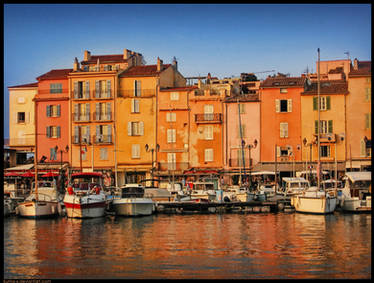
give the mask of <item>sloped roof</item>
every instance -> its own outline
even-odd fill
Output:
[[[38,82],[34,82],[36,83],[23,84],[23,85],[10,86],[7,88],[18,88],[33,87],[38,87]]]
[[[161,92],[176,91],[188,91],[199,88],[196,86],[184,86],[182,87],[174,87],[164,88],[160,89]]]
[[[371,75],[371,61],[358,61],[358,70],[355,70],[352,66],[349,74],[349,78],[351,76],[360,76],[365,75],[363,76]]]
[[[278,76],[276,77],[269,77],[262,82],[260,86],[261,87],[303,87],[306,79],[305,77],[284,77]]]
[[[344,80],[330,80],[328,81],[321,81],[320,84],[320,94],[348,94],[348,83]],[[318,90],[318,82],[312,82],[310,85],[306,84],[305,89],[301,94],[317,94]]]
[[[239,98],[239,102],[254,102],[259,101],[259,95],[257,94],[238,94],[234,95],[226,97],[224,102],[237,102]]]
[[[123,56],[123,54],[117,54],[113,55],[92,55],[90,58],[90,60],[84,61],[85,60],[81,61],[82,66],[83,65],[92,64],[96,64],[98,59],[99,59],[100,63],[123,63],[127,62],[128,59],[124,59]],[[129,59],[131,57],[130,55]]]
[[[68,74],[74,70],[72,69],[54,69],[50,71],[36,78],[36,79],[40,81],[41,80],[54,79],[58,79],[67,78]]]
[[[157,71],[157,65],[152,65],[136,66],[132,67],[121,74],[120,77],[142,76],[156,76],[166,69],[172,65],[170,64],[163,64],[163,67],[161,71]]]

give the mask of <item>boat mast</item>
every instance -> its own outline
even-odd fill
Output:
[[[34,158],[34,162],[35,174],[34,178],[35,182],[35,189],[36,201],[38,201],[38,176],[37,159],[37,102],[35,101],[34,115],[35,127],[35,145]]]
[[[318,104],[318,132],[317,137],[318,155],[317,174],[317,187],[319,190],[320,186],[321,167],[320,164],[320,127],[321,129],[320,122],[320,49],[318,47],[318,59],[317,78],[318,78],[317,83]]]
[[[238,109],[239,127],[240,137],[241,143],[241,147],[242,151],[241,153],[243,169],[244,176],[246,175],[245,168],[245,160],[244,151],[245,141],[243,140],[243,136],[241,120],[240,106],[239,97],[237,100],[238,105]],[[241,175],[241,184],[243,184],[243,175]]]

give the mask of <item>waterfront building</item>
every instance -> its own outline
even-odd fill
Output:
[[[16,164],[23,164],[27,158],[27,153],[32,153],[35,149],[35,109],[33,100],[38,91],[38,83],[32,83],[8,87],[9,95],[9,148],[16,151]]]
[[[335,176],[335,169],[340,172],[344,172],[346,159],[345,144],[346,131],[345,127],[346,115],[346,100],[349,94],[348,89],[348,83],[344,78],[344,74],[341,69],[340,78],[334,75],[338,73],[331,72],[334,76],[328,75],[331,80],[324,80],[320,82],[320,153],[321,169],[330,171],[331,176]],[[301,119],[302,159],[305,164],[304,170],[308,168],[316,170],[318,158],[318,98],[318,86],[316,81],[312,82],[308,80],[304,90],[301,94]]]
[[[71,137],[71,147],[70,154],[72,171],[98,171],[106,174],[109,178],[105,179],[107,185],[113,184],[116,156],[115,155],[115,104],[118,87],[118,75],[128,68],[143,64],[143,59],[141,54],[125,49],[123,54],[109,55],[93,55],[88,51],[84,51],[84,59],[80,62],[75,58],[73,71],[69,75],[70,108],[71,110],[71,125],[70,129]]]
[[[261,166],[257,167],[261,170],[274,171],[275,167],[275,162],[277,162],[277,171],[286,176],[295,175],[295,172],[302,170],[301,157],[301,124],[300,93],[304,90],[304,86],[306,79],[305,77],[288,77],[279,73],[274,77],[269,77],[261,83],[260,89],[261,113],[261,141],[260,145],[261,159]]]
[[[47,169],[57,169],[64,163],[69,164],[69,157],[68,152],[71,146],[70,141],[69,96],[68,75],[73,69],[54,69],[38,77],[38,92],[34,99],[37,116],[36,122],[37,142],[37,160],[45,165],[51,165]]]
[[[350,94],[347,97],[347,117],[346,128],[347,162],[346,167],[348,171],[357,170],[371,169],[371,109],[372,105],[371,74],[371,61],[360,61],[354,58],[348,77],[348,89]]]
[[[224,119],[225,123],[224,151],[225,155],[225,165],[224,167],[226,175],[230,175],[232,178],[225,178],[225,183],[232,184],[237,184],[243,182],[239,176],[244,173],[248,174],[260,160],[260,146],[261,141],[260,136],[260,102],[258,93],[247,90],[245,93],[237,94],[225,98],[225,115]]]
[[[190,167],[190,131],[191,123],[190,116],[189,97],[197,90],[197,86],[186,86],[184,87],[172,87],[160,89],[157,99],[157,143],[158,147],[157,156],[157,175],[162,178],[167,179],[170,183],[174,180],[179,180],[184,177]]]
[[[118,173],[117,174],[119,184],[130,183],[137,183],[144,179],[151,177],[152,162],[152,158],[157,158],[152,153],[152,148],[155,153],[157,142],[156,138],[157,122],[157,96],[160,88],[185,86],[186,82],[185,78],[178,72],[176,59],[172,64],[163,64],[163,61],[158,58],[156,65],[133,66],[122,72],[119,76],[119,85],[118,96],[116,99],[116,113],[117,153],[116,157]],[[161,132],[160,135],[165,134]]]

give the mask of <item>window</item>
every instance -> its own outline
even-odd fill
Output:
[[[330,110],[331,108],[331,101],[330,96],[320,96],[320,110]],[[318,110],[318,97],[313,97],[313,110]]]
[[[54,147],[52,148],[50,148],[50,160],[57,160],[57,152]]]
[[[89,90],[90,92],[89,85],[89,81],[77,81],[75,82],[74,83],[74,98],[77,99],[89,99]]]
[[[111,96],[111,80],[96,80],[95,83],[95,98],[110,98]]]
[[[208,125],[206,126],[205,127],[205,132],[204,130],[205,136],[205,140],[213,140],[213,127],[212,125]]]
[[[90,104],[88,103],[80,103],[74,105],[74,121],[89,121],[90,119]]]
[[[141,95],[141,81],[137,80],[135,80],[134,83],[134,96],[136,97],[140,97]]]
[[[140,113],[139,106],[139,100],[137,99],[132,99],[131,104],[131,112],[134,113]]]
[[[87,144],[90,143],[90,126],[75,126],[74,129],[74,143],[77,144],[79,143],[79,127],[81,130],[81,141],[83,144]]]
[[[284,123],[280,123],[280,137],[283,138],[287,138],[288,136],[288,123],[286,122],[282,122]]]
[[[49,138],[60,138],[61,136],[60,130],[60,126],[47,126],[46,129],[46,136]]]
[[[176,141],[176,129],[167,129],[167,143],[175,143]]]
[[[365,129],[371,129],[371,115],[370,113],[366,113],[365,116]]]
[[[169,113],[166,113],[166,121],[169,122],[175,122],[176,120],[176,113],[171,112],[167,112]]]
[[[239,113],[241,114],[245,114],[245,104],[239,104]]]
[[[96,142],[99,143],[110,143],[112,142],[111,137],[111,125],[96,125]]]
[[[205,162],[213,162],[213,149],[205,149],[204,156],[205,158]]]
[[[277,113],[282,112],[292,112],[292,99],[282,100],[276,99],[276,111]]]
[[[288,90],[285,88],[280,88],[280,93],[288,93]]]
[[[106,148],[100,148],[100,160],[108,160],[108,149]]]
[[[47,105],[47,117],[60,117],[61,110],[61,106],[59,105]]]
[[[111,103],[96,103],[96,105],[95,120],[111,120]]]
[[[62,84],[60,83],[54,83],[50,84],[50,93],[62,93]]]
[[[128,136],[140,136],[144,135],[144,124],[141,120],[140,122],[128,122]]]
[[[292,151],[292,146],[288,145],[289,146],[277,146],[277,157],[287,157],[291,155]]]
[[[320,146],[320,149],[321,157],[330,157],[330,146],[329,146],[324,145]]]
[[[140,145],[138,144],[133,144],[132,147],[132,158],[140,158]]]
[[[371,87],[370,87],[366,88],[365,102],[366,101],[367,102],[371,100]]]
[[[214,116],[214,109],[213,105],[204,105],[204,120],[209,121],[213,120]]]
[[[177,92],[171,92],[170,95],[170,100],[175,100],[173,101],[179,100],[179,93]]]
[[[169,153],[167,154],[168,166],[168,170],[176,170],[176,153]]]
[[[17,123],[25,123],[25,112],[18,112],[17,115]]]
[[[333,120],[320,120],[320,126],[321,128],[320,133],[323,134],[333,133]],[[318,120],[315,120],[315,134],[318,134]]]

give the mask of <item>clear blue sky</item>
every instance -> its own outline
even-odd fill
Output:
[[[5,4],[4,9],[4,138],[9,137],[9,95],[7,87],[35,82],[37,77],[53,69],[72,68],[74,57],[83,60],[84,50],[90,50],[92,55],[121,54],[125,48],[141,53],[148,64],[155,64],[158,56],[166,63],[170,63],[175,55],[177,59],[179,71],[185,76],[194,76],[211,74],[220,78],[239,75],[243,72],[256,72],[273,70],[299,77],[307,67],[311,70],[316,71],[317,47],[321,49],[321,60],[347,59],[344,52],[349,51],[351,59],[371,60],[371,5],[367,4],[225,4],[112,4],[108,5],[94,4]],[[258,74],[261,80],[269,74]]]

